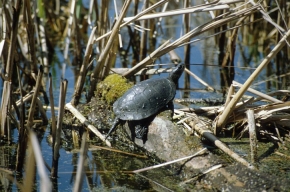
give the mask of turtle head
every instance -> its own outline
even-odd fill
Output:
[[[184,70],[185,67],[183,63],[181,63],[177,65],[176,68],[173,69],[169,76],[170,79],[176,84],[177,84],[178,80],[182,74]]]

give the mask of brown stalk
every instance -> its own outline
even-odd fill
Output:
[[[50,72],[49,75],[49,96],[50,100],[51,112],[51,132],[53,140],[53,147],[55,143],[56,131],[56,120],[55,116],[54,101],[53,93],[52,84],[52,78]]]
[[[35,43],[34,34],[35,36],[34,29],[34,24],[33,24],[31,16],[32,16],[31,11],[31,4],[30,0],[25,0],[24,3],[24,19],[27,20],[26,31],[27,31],[28,41],[30,43],[28,43],[30,50],[31,63],[30,65],[31,69],[31,73],[35,75],[33,75],[35,78],[37,71],[37,65],[36,54]],[[33,3],[35,3],[34,1]]]
[[[8,111],[11,107],[10,103],[11,93],[11,85],[14,66],[14,53],[16,49],[16,44],[18,28],[19,17],[21,12],[22,1],[21,0],[17,0],[17,1],[13,10],[13,18],[12,27],[10,35],[10,44],[8,52],[7,62],[5,68],[5,80],[3,86],[3,90],[1,104],[1,125],[0,136],[4,136],[10,130],[5,130],[6,124],[10,122],[7,119],[7,115]],[[7,98],[5,99],[2,98]]]
[[[78,78],[76,83],[75,90],[73,97],[71,101],[72,105],[76,106],[78,103],[81,96],[81,95],[87,72],[87,69],[92,52],[93,41],[95,36],[96,28],[97,27],[94,27],[90,35],[86,49],[84,57],[79,74]]]
[[[67,88],[67,80],[63,80],[61,83],[60,89],[59,104],[58,118],[55,137],[53,140],[55,142],[53,148],[53,156],[51,172],[51,176],[52,178],[56,178],[57,177],[58,167],[59,152],[60,144],[60,138],[62,126],[62,120],[64,115],[64,111],[65,99]]]
[[[42,81],[43,69],[42,64],[39,68],[38,74],[35,87],[32,99],[30,106],[30,108],[28,116],[27,123],[26,127],[29,129],[31,128],[33,124],[34,114],[36,106],[38,94]]]

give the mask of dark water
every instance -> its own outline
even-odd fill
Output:
[[[120,174],[113,171],[116,170],[131,170],[143,168],[145,160],[111,153],[107,153],[100,151],[88,151],[88,164],[91,172],[86,174],[86,178],[83,184],[83,191],[87,191],[91,190],[102,191],[112,187],[116,191],[145,190],[152,191],[156,190],[156,184],[140,176],[133,176],[129,174]],[[191,98],[223,98],[222,69],[219,65],[218,58],[221,54],[214,37],[206,40],[200,41],[191,45],[190,60],[190,70],[210,85],[215,88],[216,92],[210,92],[206,91],[204,86],[191,77],[190,80],[190,87],[185,89],[184,84],[184,74],[181,78],[179,84],[180,89],[177,91],[176,98],[182,98],[185,96]],[[266,41],[261,45],[254,40],[259,37],[255,37],[254,33],[245,35],[240,33],[237,42],[234,64],[234,80],[238,82],[243,83],[252,73],[259,64],[266,54],[263,47],[273,47],[274,44]],[[71,153],[69,149],[73,147],[71,143],[61,145],[60,153],[57,185],[57,190],[62,191],[71,191],[74,184],[75,173],[78,159],[78,153]],[[263,71],[253,84],[253,88],[265,93],[276,90],[289,88],[289,74],[282,77],[277,76],[288,72],[286,67],[279,68],[273,61]],[[182,34],[182,16],[165,17],[162,24],[163,32],[157,39],[157,45],[160,45],[162,40],[171,38],[176,39]],[[58,105],[59,84],[61,79],[62,65],[64,61],[61,46],[57,45],[50,70],[53,76],[53,82],[55,105]],[[14,128],[12,136],[12,143],[1,147],[0,149],[4,155],[1,164],[6,167],[4,161],[8,161],[9,167],[13,167],[13,154],[15,153],[18,136],[18,132]],[[70,101],[74,91],[76,67],[66,64],[65,77],[68,81],[68,88],[66,102]],[[44,160],[50,165],[52,161],[52,149],[46,139],[49,134],[49,125],[40,141]],[[173,175],[175,170],[170,167],[166,167],[160,171],[164,179],[159,179],[166,186],[165,180],[178,183],[181,179]],[[210,20],[208,13],[191,14],[191,28]],[[171,63],[169,56],[165,55],[158,59],[156,63]],[[179,55],[183,61],[184,47],[180,47],[174,51]],[[10,181],[6,180],[10,190],[17,191],[17,186]],[[122,30],[124,45],[129,42],[126,38],[126,30]],[[121,66],[121,57],[117,58],[116,68]],[[114,172],[107,174],[98,172],[106,169]],[[39,176],[36,175],[37,190],[39,190]],[[0,189],[6,188],[2,182]],[[154,164],[151,159],[147,164]],[[51,117],[49,109],[46,114]],[[123,162],[116,162],[121,158]],[[169,74],[163,74],[160,76],[166,76]],[[153,173],[146,173],[149,176]],[[175,190],[182,190],[180,187]],[[82,98],[83,103],[86,98]],[[156,75],[151,78],[159,77]],[[101,167],[105,165],[109,167]],[[175,6],[180,7],[180,5]]]

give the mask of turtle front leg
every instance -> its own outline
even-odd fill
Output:
[[[173,118],[174,112],[174,106],[173,101],[170,101],[168,104],[168,109],[171,110],[171,118]]]
[[[105,141],[107,139],[110,134],[114,131],[115,131],[115,130],[120,122],[120,119],[117,117],[116,117],[111,128],[108,133],[106,137],[105,136]]]

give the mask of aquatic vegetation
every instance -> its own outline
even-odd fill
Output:
[[[105,79],[97,85],[97,89],[95,93],[96,96],[99,97],[104,100],[109,104],[112,104],[129,89],[133,86],[133,83],[128,81],[128,80],[120,75],[116,74],[112,74],[108,76]]]

